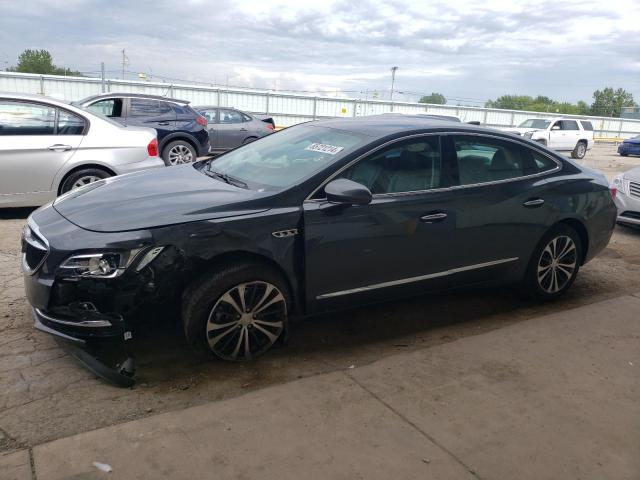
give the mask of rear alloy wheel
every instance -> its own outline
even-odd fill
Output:
[[[86,169],[77,171],[71,174],[66,178],[61,187],[60,193],[65,193],[71,190],[85,186],[111,176],[109,173],[103,170],[93,168],[91,169]]]
[[[209,352],[222,359],[230,361],[246,361],[263,354],[282,339],[287,329],[290,306],[290,298],[286,281],[274,269],[259,263],[242,263],[225,267],[220,267],[196,281],[188,287],[183,296],[182,316],[184,329],[187,340],[197,352]]]
[[[193,146],[187,142],[179,140],[170,143],[164,148],[162,156],[167,166],[191,163],[196,160],[197,154]]]
[[[551,230],[541,241],[533,255],[528,268],[524,284],[527,293],[531,296],[538,299],[549,300],[559,297],[569,289],[576,277],[580,266],[582,252],[580,239],[575,230],[566,225],[559,225]]]
[[[585,142],[581,141],[579,142],[578,142],[571,154],[571,157],[575,159],[582,159],[585,157],[587,150],[587,146]]]

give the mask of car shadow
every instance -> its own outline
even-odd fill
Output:
[[[37,209],[37,207],[21,207],[17,208],[0,208],[0,220],[7,219],[26,219],[31,213]]]

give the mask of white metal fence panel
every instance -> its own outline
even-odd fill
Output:
[[[216,105],[233,107],[253,113],[270,114],[278,126],[287,126],[320,118],[364,116],[391,112],[411,114],[421,113],[458,116],[463,122],[477,121],[484,125],[495,127],[515,126],[530,117],[547,118],[561,116],[553,113],[529,112],[447,105],[436,105],[402,102],[392,102],[368,99],[322,97],[239,88],[173,84],[113,79],[102,80],[94,78],[28,74],[9,72],[0,72],[0,91],[48,95],[72,101],[103,92],[145,93],[188,100],[194,105]],[[587,119],[592,122],[596,136],[613,137],[628,137],[640,134],[640,120],[563,115],[567,117]]]

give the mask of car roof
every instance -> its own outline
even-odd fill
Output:
[[[43,95],[35,94],[24,93],[6,92],[0,92],[0,98],[10,99],[17,100],[30,100],[43,102],[50,103],[57,106],[66,107],[70,106],[70,102],[52,97]]]
[[[118,92],[108,92],[108,93],[93,95],[73,103],[82,104],[91,101],[106,98],[122,97],[129,98],[138,98],[149,99],[172,102],[182,104],[189,104],[191,101],[178,99],[170,97],[156,95],[142,94],[138,93]]]
[[[425,116],[420,114],[414,115],[394,115],[383,114],[367,116],[346,118],[338,118],[322,120],[307,123],[307,125],[315,125],[379,137],[401,133],[406,133],[412,130],[420,131],[429,130],[439,131],[450,130],[488,133],[486,132],[498,133],[495,130],[464,123]]]

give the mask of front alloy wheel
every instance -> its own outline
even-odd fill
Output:
[[[554,237],[546,246],[543,250],[540,256],[537,267],[537,279],[539,287],[545,292],[552,295],[557,293],[564,289],[573,278],[576,271],[578,258],[577,255],[577,248],[575,242],[568,236],[562,236]]]

